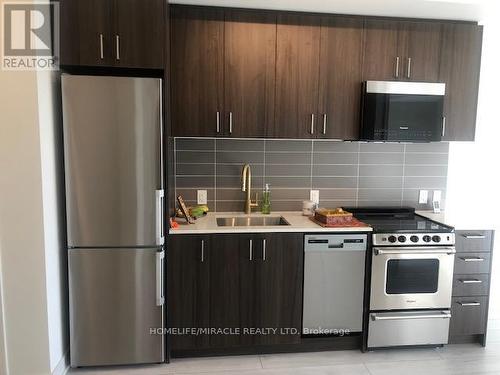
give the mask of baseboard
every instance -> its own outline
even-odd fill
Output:
[[[64,375],[68,372],[69,368],[69,350],[64,353],[59,362],[52,373],[52,375]]]

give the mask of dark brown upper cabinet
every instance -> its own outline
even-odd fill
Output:
[[[176,6],[171,8],[171,112],[172,134],[176,136],[215,136],[222,133],[223,111],[223,55],[224,11],[220,9]]]
[[[319,80],[320,34],[318,18],[314,16],[284,13],[278,15],[277,35],[276,88],[275,123],[269,136],[288,138],[315,138],[318,120],[317,115]]]
[[[365,34],[363,72],[363,80],[393,80],[400,77],[402,63],[401,58],[398,53],[398,42],[399,22],[395,21],[367,19],[364,26]]]
[[[439,78],[439,64],[441,44],[442,28],[442,24],[434,22],[403,22],[401,26],[404,33],[404,45],[400,47],[400,54],[404,56],[402,70],[403,75],[401,79],[426,82],[437,82]]]
[[[438,81],[441,36],[441,23],[423,21],[419,22],[368,19],[365,22],[365,43],[363,69],[363,80],[389,80]]]
[[[115,25],[115,66],[160,69],[164,68],[163,48],[165,44],[164,40],[165,8],[167,5],[164,0],[116,0],[115,5],[115,12],[116,18]]]
[[[335,17],[323,17],[321,21],[321,28],[319,84],[318,121],[316,129],[317,136],[321,138],[346,139],[357,139],[359,131],[359,120],[362,72],[363,22],[361,18]]]
[[[61,5],[61,65],[71,65],[163,69],[164,55],[164,25],[166,21],[165,15],[167,3],[163,0],[62,0]]]
[[[267,129],[274,121],[275,60],[276,32],[276,15],[268,12],[240,10],[225,10],[210,8],[172,7],[171,40],[172,50],[171,65],[172,123],[174,136],[213,136],[262,137],[267,134]]]
[[[112,66],[113,63],[111,35],[112,37],[112,18],[113,0],[89,0],[85,1],[65,0],[61,0],[60,5],[61,18],[60,32],[60,65],[108,66]]]
[[[224,94],[225,122],[222,127],[226,135],[237,137],[262,137],[266,135],[268,127],[272,127],[274,119],[276,49],[276,14],[256,11],[249,11],[227,10],[225,14],[224,46],[225,50],[224,69]]]
[[[481,59],[482,39],[482,26],[470,24],[449,23],[444,25],[441,52],[441,61],[439,73],[439,80],[446,83],[446,93],[444,107],[445,123],[444,140],[455,141],[474,141],[475,135],[477,105]]]

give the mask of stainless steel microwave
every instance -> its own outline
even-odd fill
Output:
[[[396,141],[423,142],[440,141],[445,131],[445,118],[443,114],[443,107],[445,92],[445,83],[439,83],[380,81],[364,81],[363,86],[362,109],[362,116],[360,136],[362,140],[375,141]]]

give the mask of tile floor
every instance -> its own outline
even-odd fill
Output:
[[[367,353],[362,353],[358,351],[339,351],[304,353],[243,356],[173,359],[171,364],[165,365],[102,368],[96,369],[75,369],[70,371],[69,375],[133,375],[174,375],[178,374],[235,375],[417,375],[473,375],[500,374],[500,343],[493,343],[484,348],[476,344],[451,345],[437,349],[421,349],[378,351]]]

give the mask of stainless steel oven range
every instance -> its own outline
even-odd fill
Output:
[[[373,227],[374,231],[372,237],[370,291],[366,349],[424,345],[442,345],[448,343],[448,331],[451,314],[451,302],[455,248],[455,237],[453,228],[433,221],[414,213],[414,209],[354,209],[355,216]]]

